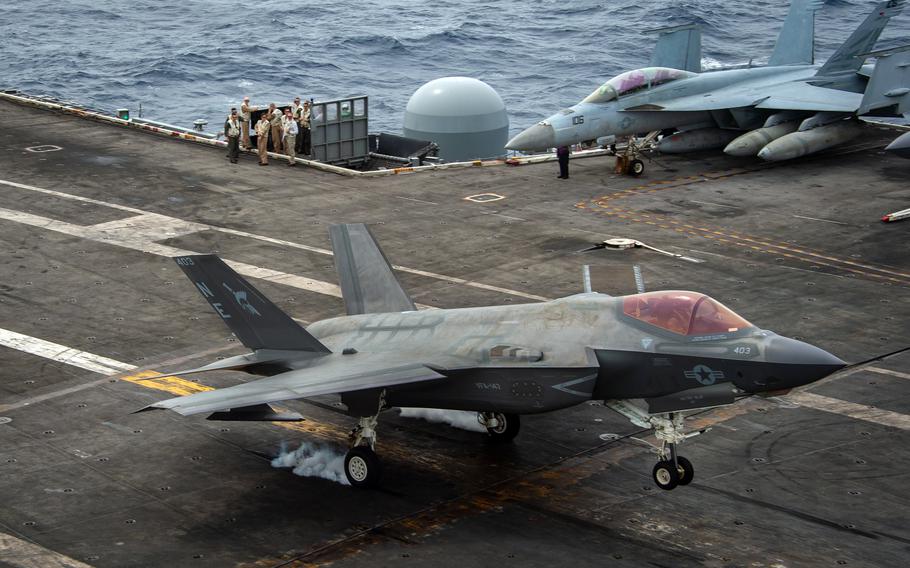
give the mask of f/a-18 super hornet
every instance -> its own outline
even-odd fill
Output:
[[[880,52],[871,51],[888,21],[902,10],[905,0],[889,0],[876,4],[874,10],[823,65],[814,64],[814,13],[823,3],[817,0],[794,0],[767,65],[738,67],[706,71],[701,70],[701,35],[697,26],[690,25],[662,30],[649,67],[626,72],[607,81],[579,103],[557,113],[518,134],[505,145],[507,149],[531,151],[594,141],[601,137],[630,135],[655,131],[668,131],[656,146],[663,153],[678,153],[726,146],[725,152],[738,156],[757,156],[770,161],[785,160],[812,153],[855,138],[863,132],[863,125],[856,117],[869,114],[910,116],[910,53],[905,49]],[[878,63],[865,65],[866,59],[876,57]]]
[[[511,441],[519,431],[519,415],[554,411],[596,399],[641,427],[654,429],[660,458],[652,473],[656,483],[665,490],[689,483],[695,474],[691,462],[676,453],[676,444],[697,433],[684,431],[683,413],[733,403],[739,398],[759,393],[780,392],[816,381],[846,366],[844,362],[820,348],[761,329],[705,294],[685,291],[655,291],[619,297],[589,292],[534,304],[448,309],[416,309],[366,225],[333,225],[329,231],[347,315],[317,322],[303,328],[214,255],[182,256],[174,259],[249,352],[175,375],[229,369],[267,377],[242,384],[157,402],[142,410],[170,409],[184,416],[210,412],[209,420],[300,421],[301,415],[269,406],[273,403],[337,392],[348,413],[358,419],[345,460],[345,474],[353,486],[374,486],[380,475],[380,463],[374,451],[380,412],[394,406],[475,411],[492,441]]]

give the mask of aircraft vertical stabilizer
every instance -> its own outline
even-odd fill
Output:
[[[793,0],[773,52],[768,62],[769,66],[809,64],[814,63],[814,20],[815,12],[823,7],[823,0]]]
[[[845,73],[852,73],[860,70],[869,52],[873,49],[883,30],[891,18],[899,14],[905,5],[905,0],[887,0],[877,4],[872,12],[826,62],[819,70],[817,74],[821,76]]]
[[[415,304],[401,286],[390,264],[369,229],[363,224],[343,224],[330,226],[330,234],[334,253],[335,265],[348,315],[371,313],[381,313],[411,311],[416,310]]]
[[[701,59],[702,55],[701,36],[701,30],[699,24],[689,24],[678,26],[642,32],[646,34],[658,33],[658,39],[649,65],[653,67],[665,67],[696,72],[701,72]]]
[[[254,350],[265,349],[302,351],[324,353],[331,352],[294,320],[264,296],[216,255],[192,255],[175,257],[175,261],[225,323],[244,345]]]
[[[899,48],[870,53],[865,55],[878,57],[873,73],[869,81],[857,114],[861,115],[877,109],[890,107],[896,105],[898,113],[910,118],[910,45]]]

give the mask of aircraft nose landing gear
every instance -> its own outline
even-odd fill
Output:
[[[607,406],[625,416],[634,424],[641,427],[654,429],[654,435],[660,441],[660,445],[655,445],[643,440],[633,438],[649,446],[657,453],[659,460],[652,470],[652,477],[659,488],[670,491],[678,486],[688,485],[694,478],[694,467],[690,461],[684,457],[677,454],[676,445],[687,439],[705,432],[706,430],[697,431],[686,434],[683,428],[683,416],[679,413],[671,413],[660,415],[651,415],[635,405],[619,400],[604,401]]]

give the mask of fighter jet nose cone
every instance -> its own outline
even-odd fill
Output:
[[[844,361],[830,353],[807,343],[793,339],[778,336],[773,338],[766,349],[765,353],[767,362],[782,365],[791,365],[798,366],[805,384],[822,378],[846,366]]]
[[[551,125],[542,123],[538,123],[523,131],[508,141],[505,147],[506,149],[522,151],[530,151],[545,150],[549,148],[555,147],[555,131]]]

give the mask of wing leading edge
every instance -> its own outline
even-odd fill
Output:
[[[315,363],[306,368],[293,370],[270,377],[230,387],[168,399],[153,404],[141,410],[170,409],[184,416],[207,412],[214,412],[328,394],[342,393],[442,379],[444,375],[421,363],[403,363],[381,367],[382,362],[365,354],[333,355],[318,359],[324,363]]]

